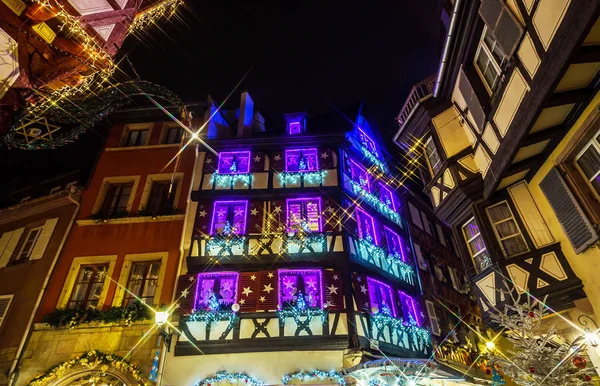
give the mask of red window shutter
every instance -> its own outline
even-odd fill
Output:
[[[177,302],[181,305],[177,311],[177,313],[186,315],[191,313],[195,302],[196,282],[196,274],[188,274],[179,276],[176,295]]]
[[[212,204],[205,202],[199,202],[194,227],[194,236],[200,236],[208,234],[210,231],[210,224],[212,213]]]
[[[353,286],[354,298],[357,305],[359,311],[369,313],[371,312],[371,308],[368,288],[367,279],[366,275],[353,274]]]
[[[319,148],[318,151],[319,162],[321,167],[321,169],[331,169],[335,167],[334,162],[334,151],[328,148]]]
[[[258,272],[239,272],[238,285],[237,302],[240,306],[240,312],[252,312],[256,311],[256,307],[258,291]]]
[[[218,156],[208,153],[207,152],[204,160],[204,164],[203,171],[206,173],[213,173],[217,171],[218,163]]]
[[[257,305],[256,309],[263,311],[273,311],[277,309],[278,301],[278,274],[277,270],[269,270],[267,271],[259,271],[258,274]]]
[[[269,215],[270,232],[275,233],[280,228],[283,233],[287,228],[287,223],[286,202],[283,200],[276,200],[270,202],[270,217]]]
[[[284,152],[273,152],[272,154],[271,152],[270,162],[270,166],[272,170],[279,171],[285,171],[285,159],[284,161],[285,156]]]
[[[264,201],[258,200],[253,200],[249,202],[247,218],[248,218],[247,229],[247,233],[253,233],[258,234],[262,233],[263,229],[264,203]]]
[[[250,168],[251,172],[257,172],[264,171],[265,159],[265,153],[263,152],[252,152],[251,155],[250,164]]]
[[[342,278],[339,272],[330,270],[323,270],[323,282],[325,298],[326,310],[335,311],[344,310],[344,306],[343,299],[344,301],[343,291]]]

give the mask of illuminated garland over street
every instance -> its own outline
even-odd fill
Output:
[[[381,161],[372,153],[364,146],[361,146],[361,150],[364,156],[371,162],[378,167],[381,171],[386,172],[388,171],[387,168],[383,162]]]
[[[286,385],[293,380],[299,380],[303,382],[307,381],[311,381],[315,379],[330,379],[336,381],[340,385],[345,386],[346,382],[343,376],[339,372],[333,371],[328,371],[315,370],[308,372],[303,372],[289,373],[284,375],[282,379],[282,384]]]
[[[245,186],[250,186],[251,174],[228,174],[214,173],[212,177],[211,181],[220,187],[230,187],[233,182],[234,186],[237,181],[241,181]]]
[[[77,366],[84,366],[90,369],[98,369],[98,371],[105,372],[111,367],[125,373],[129,373],[134,378],[138,385],[145,385],[146,383],[138,367],[130,363],[121,357],[113,354],[108,354],[93,350],[81,356],[62,363],[53,367],[41,375],[35,378],[29,382],[29,386],[42,386],[47,384],[53,380],[62,377],[69,370]]]
[[[206,378],[196,383],[195,386],[212,386],[212,384],[218,383],[226,381],[232,384],[234,384],[241,381],[251,386],[264,386],[264,383],[244,373],[228,373],[225,371],[221,371],[216,373],[216,375],[212,377]]]
[[[290,184],[288,183],[296,184],[301,180],[305,183],[314,184],[321,183],[327,172],[323,170],[318,171],[306,172],[283,172],[279,173],[280,184]]]
[[[400,215],[391,208],[386,204],[380,200],[377,196],[371,193],[366,190],[359,184],[354,181],[350,180],[354,193],[360,196],[369,204],[373,207],[379,212],[397,224],[401,226],[401,220]]]

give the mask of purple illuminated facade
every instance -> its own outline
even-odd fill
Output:
[[[375,229],[375,221],[372,216],[366,213],[364,209],[356,208],[356,213],[355,211],[358,233],[359,238],[373,242],[375,245],[379,245],[378,240],[377,233]]]

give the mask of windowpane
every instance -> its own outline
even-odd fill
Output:
[[[377,157],[379,157],[375,143],[361,128],[358,129],[361,142],[361,143],[367,150]]]
[[[298,295],[302,293],[307,306],[310,307],[323,307],[322,280],[322,272],[319,270],[312,270],[279,270],[279,298],[280,306],[295,306],[298,299]]]
[[[577,162],[584,174],[588,180],[592,180],[600,170],[600,153],[593,144],[577,159]]]
[[[370,177],[366,169],[361,165],[354,161],[355,160],[350,159],[350,167],[351,177],[353,181],[360,185],[364,189],[368,192],[372,191],[371,190],[370,181]]]
[[[127,209],[133,186],[133,182],[129,182],[131,183],[110,184],[106,194],[103,206],[102,213],[105,215],[109,215],[115,213],[115,212],[126,211]]]
[[[380,184],[380,199],[391,209],[395,211],[396,209],[395,202],[395,198],[391,190],[386,187],[381,183]]]
[[[223,152],[219,153],[219,157],[218,172],[221,174],[236,174],[249,173],[251,152],[249,151],[241,151],[237,152]]]
[[[127,286],[128,292],[126,291],[124,298],[124,306],[128,307],[138,301],[144,302],[150,305],[154,305],[154,298],[158,282],[158,277],[161,263],[159,259],[158,261],[154,261],[136,262],[132,264],[129,280]]]
[[[431,168],[433,170],[433,174],[436,174],[439,170],[441,166],[441,161],[432,137],[431,137],[426,141],[425,149],[428,161]]]
[[[168,144],[176,144],[180,143],[183,136],[183,130],[182,128],[177,126],[178,127],[168,127],[167,130],[167,134],[165,139],[165,143]]]
[[[358,229],[358,234],[360,239],[364,239],[373,243],[377,245],[378,243],[377,237],[375,229],[374,219],[370,215],[366,214],[363,210],[357,208],[355,214],[356,212],[356,218]]]
[[[415,300],[410,296],[401,291],[398,291],[400,302],[402,306],[402,310],[403,316],[405,321],[414,323],[421,326],[423,321],[419,314],[417,310],[417,304]]]
[[[31,254],[36,243],[41,233],[42,227],[38,227],[29,230],[26,237],[20,252],[16,260],[26,260],[30,258]]]
[[[504,63],[505,55],[503,51],[490,30],[486,26],[485,30],[484,41],[487,47],[492,54],[496,63],[500,66]]]
[[[404,253],[402,242],[400,236],[390,229],[385,226],[385,233],[388,251],[388,252],[404,262],[406,262],[406,259]]]
[[[238,279],[238,272],[212,272],[210,273],[206,273],[198,274],[198,279],[196,285],[196,309],[204,309],[209,307],[211,298],[214,294],[220,306],[230,306],[236,302]]]
[[[303,227],[305,231],[314,231],[318,232],[322,231],[320,217],[321,209],[321,198],[303,198],[301,199],[287,199],[288,219],[288,232],[294,232]]]
[[[288,125],[288,133],[291,135],[300,134],[302,131],[302,126],[301,122],[296,121],[294,122],[290,122]]]
[[[149,133],[149,129],[146,129],[142,130],[129,130],[125,146],[129,147],[130,146],[138,146],[145,145],[147,142],[147,138]]]
[[[98,306],[98,303],[102,293],[104,282],[104,276],[108,270],[108,264],[101,265],[91,265],[81,266],[80,270],[73,288],[70,299],[67,305],[68,308],[94,308]]]
[[[490,30],[486,27],[483,33],[474,62],[479,71],[483,81],[487,84],[488,88],[493,91],[498,81],[501,69],[505,59],[505,55],[503,51]]]
[[[480,233],[478,226],[473,218],[466,223],[462,228],[464,237],[474,264],[478,272],[483,270],[492,264],[486,249],[483,238]]]
[[[396,309],[393,298],[392,288],[388,285],[372,278],[369,277],[367,278],[370,303],[372,309],[376,308],[378,311],[378,313],[386,314],[395,317],[397,316]]]
[[[174,198],[177,187],[177,183],[175,181],[172,186],[170,181],[152,181],[152,186],[146,210],[154,214],[170,213],[173,208]]]
[[[513,255],[528,251],[529,249],[521,233],[517,223],[507,202],[503,202],[492,207],[486,208],[486,210],[494,228],[496,236],[502,247],[504,255],[508,257]]]
[[[214,201],[211,229],[211,234],[227,234],[232,233],[240,235],[246,233],[246,218],[248,201]]]
[[[285,155],[286,169],[287,172],[303,172],[318,171],[318,165],[317,148],[311,148],[309,149],[289,149],[285,151]]]

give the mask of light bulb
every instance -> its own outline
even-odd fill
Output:
[[[495,343],[493,341],[490,341],[486,342],[486,348],[490,351],[494,350],[495,348]]]
[[[408,379],[407,386],[417,386],[416,382],[413,380],[409,380]]]
[[[165,311],[156,311],[155,314],[155,323],[159,325],[161,325],[167,322],[169,315],[169,313]]]

